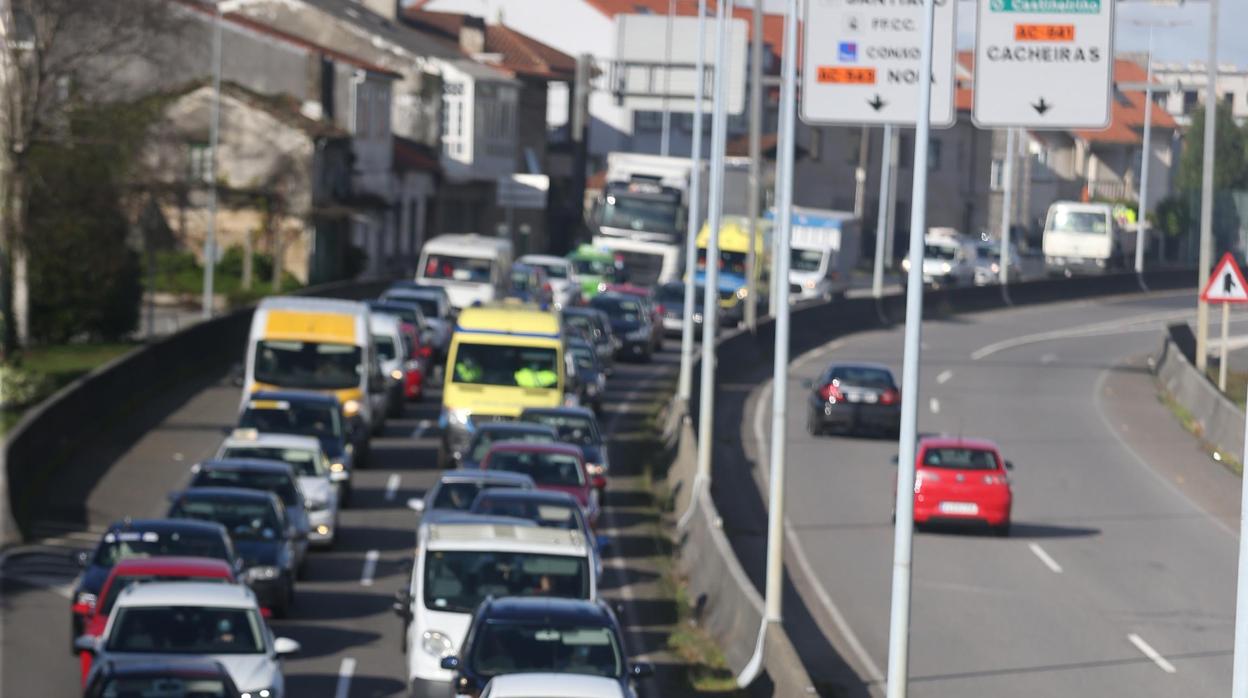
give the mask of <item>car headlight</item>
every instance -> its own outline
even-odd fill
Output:
[[[901,265],[903,269],[908,271],[910,268],[910,262],[907,257],[907,259],[903,259]]]
[[[942,273],[949,274],[952,270],[952,266],[949,262],[944,262],[941,266]]]
[[[348,418],[355,417],[360,413],[361,405],[359,401],[351,399],[343,403],[342,410],[344,416]]]
[[[248,582],[272,580],[278,578],[281,573],[280,569],[274,566],[255,566],[247,569],[244,574]]]
[[[1106,260],[1102,259],[1096,259],[1095,263],[1097,267],[1104,268],[1106,265]]]
[[[815,290],[817,283],[814,279],[809,279],[804,282],[804,287],[809,290]]]
[[[345,463],[340,461],[335,461],[330,464],[329,468],[331,472],[342,472],[346,470]]]
[[[695,323],[701,323],[703,319],[702,313],[694,313],[692,317]]]
[[[993,263],[990,268],[992,273],[994,274],[998,274],[1000,272],[1000,268],[999,264],[995,263]]]
[[[747,287],[742,287],[735,292],[735,296],[739,299],[745,299],[748,295],[749,291]]]
[[[261,688],[261,689],[250,691],[245,691],[240,693],[241,698],[275,698],[279,694],[272,688]]]
[[[443,427],[448,427],[471,428],[471,410],[463,408],[456,409],[444,410],[442,416],[445,423]]]
[[[422,634],[421,647],[429,655],[442,659],[455,654],[455,649],[453,643],[447,636],[440,632],[435,630],[426,631]]]
[[[82,608],[81,613],[88,613],[94,607],[97,602],[97,595],[87,592],[78,592],[74,600],[74,606]]]
[[[590,463],[585,466],[587,471],[590,476],[598,476],[605,475],[606,471],[606,467],[604,464]]]
[[[403,372],[399,369],[393,369],[390,373],[391,378],[397,381],[401,381],[404,377]]]

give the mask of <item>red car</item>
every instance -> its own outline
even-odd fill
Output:
[[[120,593],[131,584],[158,581],[209,581],[218,580],[224,583],[238,583],[234,570],[226,561],[210,558],[169,556],[165,557],[142,557],[125,559],[116,563],[100,590],[99,601],[87,614],[84,626],[84,635],[96,637],[103,635],[114,602]],[[82,652],[80,658],[84,687],[92,665],[92,653]]]
[[[481,462],[481,470],[500,470],[525,474],[531,477],[539,490],[566,492],[577,499],[592,527],[596,525],[599,513],[598,496],[586,467],[582,451],[579,447],[564,443],[544,443],[509,441],[501,441],[492,445]]]
[[[424,342],[419,329],[410,323],[402,322],[400,326],[405,338],[405,343],[410,349],[407,357],[403,364],[404,378],[404,397],[409,400],[419,400],[423,394],[423,382],[425,373],[431,369],[432,348],[428,343]]]
[[[914,523],[918,525],[942,522],[978,522],[986,524],[998,535],[1007,536],[1011,528],[1012,489],[1007,473],[1013,466],[1003,459],[997,446],[990,441],[958,438],[936,437],[920,439],[917,447],[914,510]]]

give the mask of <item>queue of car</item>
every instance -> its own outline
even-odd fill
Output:
[[[349,505],[353,471],[369,466],[371,437],[432,383],[442,383],[440,481],[408,506],[421,514],[411,578],[395,602],[402,623],[411,695],[525,695],[525,682],[493,681],[511,672],[544,672],[555,691],[564,676],[571,686],[599,684],[592,695],[633,695],[633,682],[650,668],[629,663],[618,620],[597,594],[605,538],[595,533],[611,466],[598,418],[610,373],[618,359],[647,359],[662,345],[662,310],[647,289],[598,283],[590,300],[574,257],[528,256],[514,263],[504,246],[458,235],[456,240],[430,241],[416,281],[396,283],[374,300],[363,302],[309,297],[264,299],[256,309],[248,336],[238,419],[211,458],[191,465],[183,489],[170,493],[165,519],[125,519],[110,527],[93,552],[79,556],[84,570],[72,599],[73,650],[80,658],[84,695],[115,695],[134,691],[196,688],[203,695],[275,698],[286,694],[280,659],[301,649],[296,641],[275,636],[267,621],[290,613],[307,558],[337,541],[339,512]]]

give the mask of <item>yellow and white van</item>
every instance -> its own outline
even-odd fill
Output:
[[[386,387],[370,332],[368,307],[362,303],[335,299],[290,297],[271,297],[261,301],[252,319],[247,350],[244,401],[254,392],[276,390],[311,390],[334,394],[343,406],[344,417],[361,419],[366,434],[378,430],[385,415]]]
[[[500,304],[463,309],[460,313],[447,357],[440,422],[443,434],[438,461],[445,466],[467,447],[477,424],[484,422],[515,419],[525,407],[550,407],[564,404],[566,371],[560,322],[557,314],[521,304]]]

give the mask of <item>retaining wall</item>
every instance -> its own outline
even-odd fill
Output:
[[[1195,349],[1190,328],[1186,324],[1170,325],[1163,338],[1161,347],[1153,362],[1155,375],[1164,390],[1189,413],[1200,429],[1200,437],[1220,452],[1239,460],[1244,452],[1245,424],[1244,412],[1221,392],[1213,382],[1193,365],[1190,353]]]

